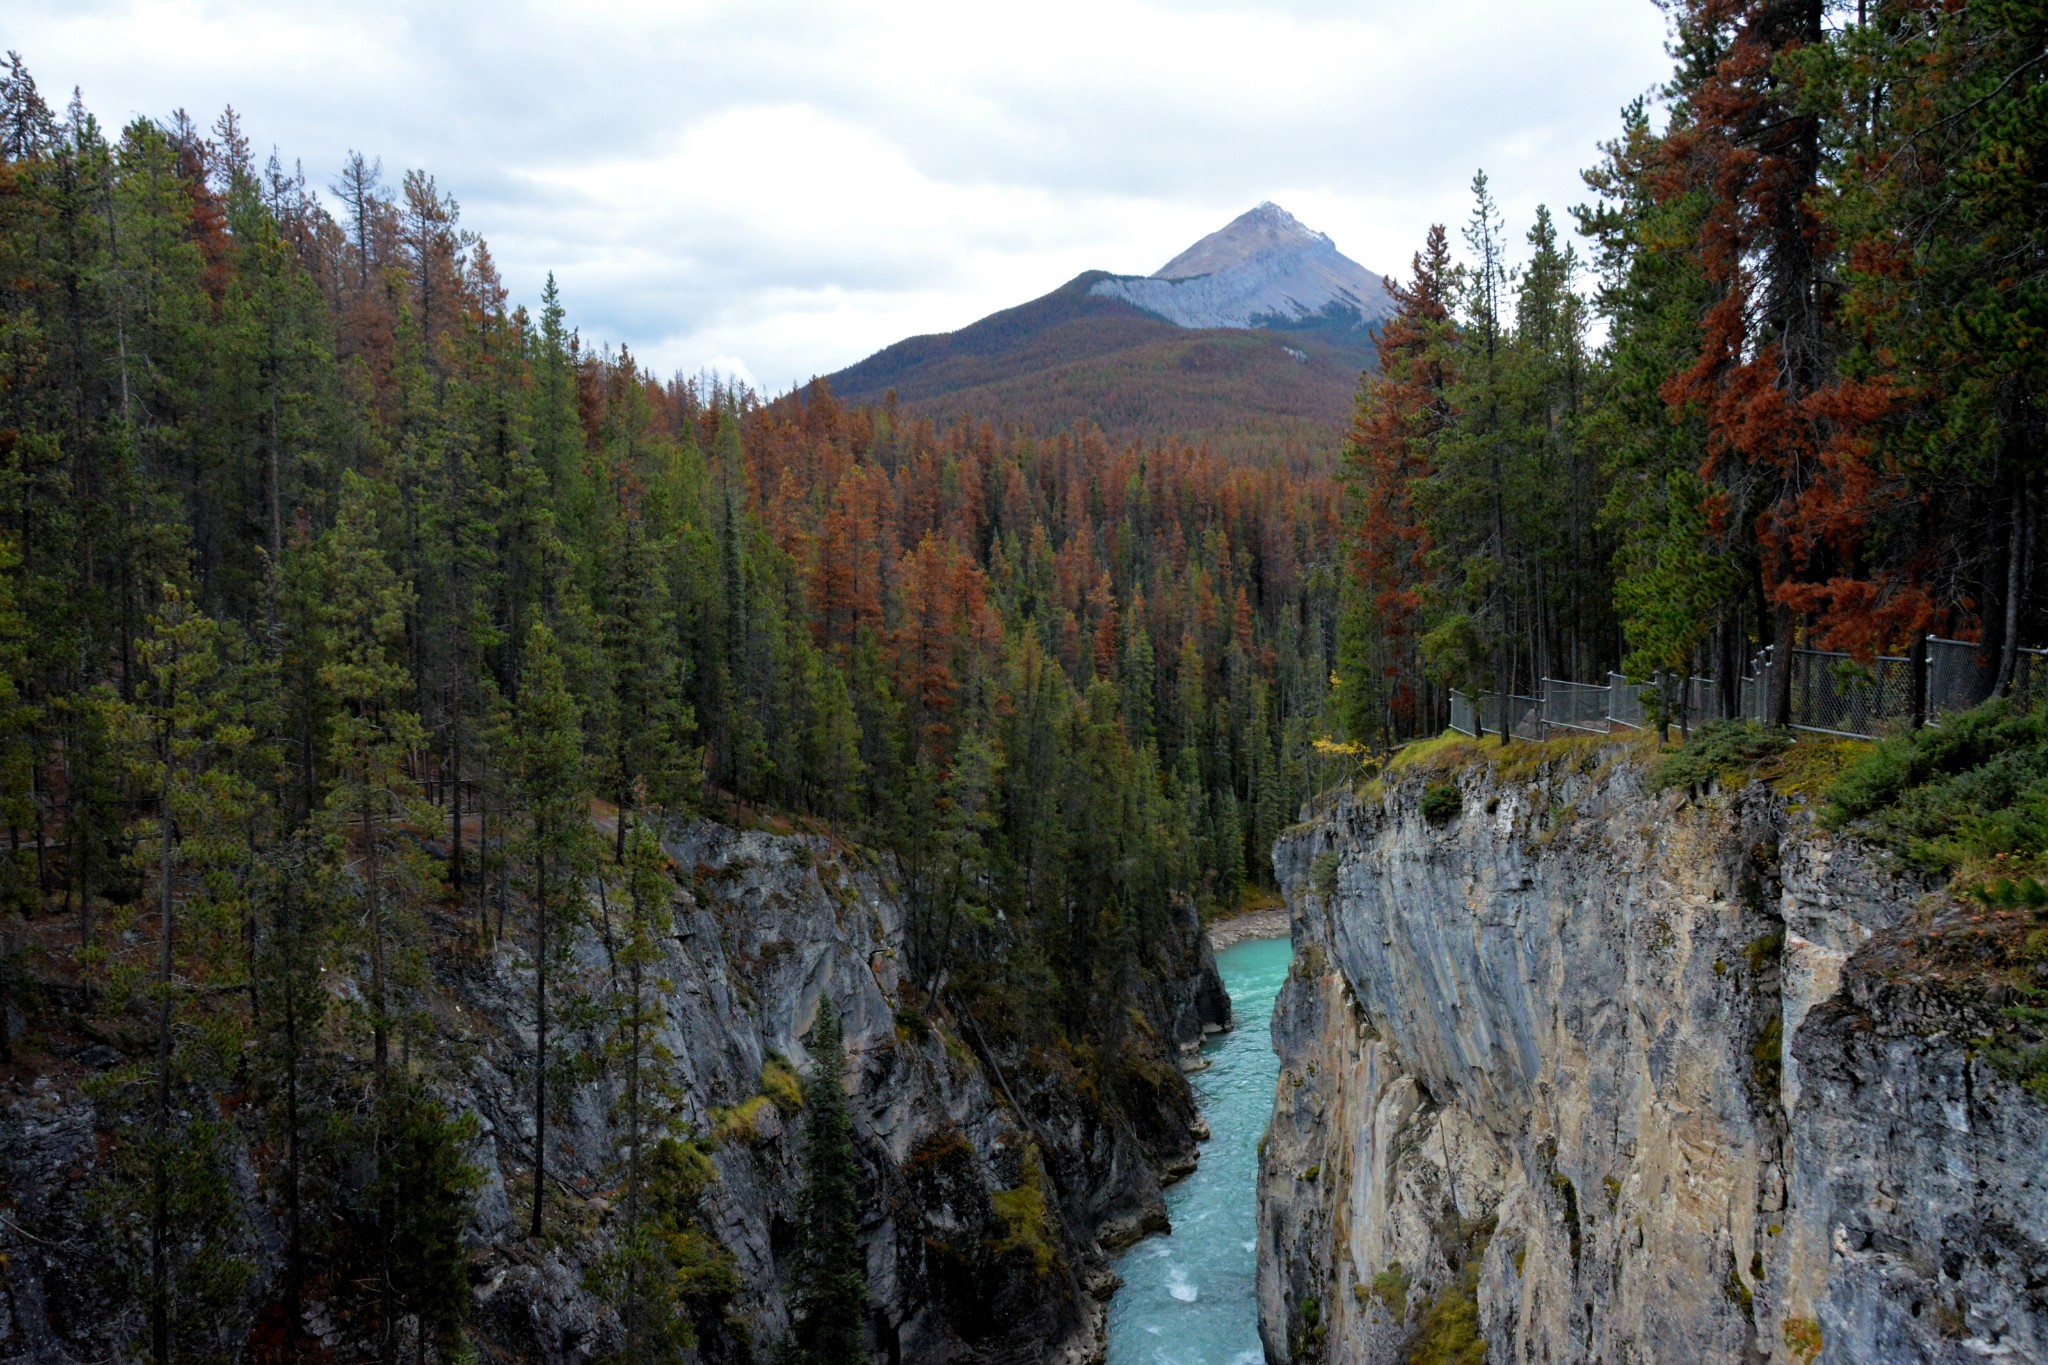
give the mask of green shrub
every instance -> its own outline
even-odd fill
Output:
[[[1462,810],[1462,793],[1459,787],[1453,783],[1431,785],[1426,789],[1421,802],[1421,812],[1427,822],[1433,825],[1443,825],[1458,817]]]
[[[1338,884],[1339,855],[1333,850],[1318,855],[1311,866],[1310,883],[1316,892],[1327,899],[1335,896]]]
[[[1485,1365],[1485,1343],[1479,1329],[1477,1294],[1478,1257],[1469,1260],[1463,1272],[1431,1300],[1424,1310],[1416,1334],[1406,1356],[1407,1365]]]
[[[1649,773],[1648,782],[1653,791],[1681,787],[1699,791],[1721,782],[1725,785],[1747,781],[1762,765],[1784,753],[1794,742],[1789,732],[1767,728],[1752,721],[1716,721],[1695,729],[1681,747],[1664,757]]]
[[[2003,1014],[2007,1025],[1998,1042],[1986,1049],[1985,1058],[1996,1070],[2040,1101],[2048,1102],[2048,1042],[2040,1041],[2048,1036],[2048,991],[2026,986],[2022,990],[2020,1003],[2007,1007]],[[2029,936],[2028,950],[2033,951],[2042,935],[2041,930]]]
[[[754,1096],[731,1108],[715,1108],[711,1111],[714,1138],[721,1145],[752,1145],[764,1140],[763,1121],[769,1111],[775,1107],[773,1102],[766,1094]]]
[[[1831,783],[1823,823],[1834,829],[1849,829],[1899,854],[1929,872],[1968,872],[1988,864],[2001,854],[2028,860],[2048,851],[2048,719],[2041,711],[2017,712],[2001,698],[1944,719],[1940,725],[1890,738],[1873,745]],[[2027,895],[2022,883],[2015,883],[2014,896]]]
[[[1362,1304],[1377,1302],[1383,1306],[1395,1323],[1405,1322],[1407,1314],[1408,1277],[1400,1261],[1392,1260],[1386,1268],[1374,1276],[1369,1287],[1355,1286],[1355,1293]]]
[[[2048,886],[2034,876],[2025,876],[2020,878],[2002,877],[1964,888],[1964,893],[1988,908],[1997,909],[2025,908],[2038,909],[2048,905]]]
[[[1027,1147],[1020,1169],[1020,1184],[1012,1189],[998,1191],[991,1195],[991,1205],[1001,1228],[1001,1236],[993,1241],[991,1248],[997,1254],[1022,1253],[1031,1263],[1035,1273],[1042,1276],[1048,1274],[1058,1261],[1058,1251],[1047,1205],[1044,1172],[1035,1147]]]
[[[1784,935],[1782,930],[1775,930],[1753,939],[1743,950],[1751,974],[1760,974],[1767,968],[1777,963],[1783,957]]]
[[[1773,1014],[1751,1050],[1754,1078],[1759,1088],[1774,1093],[1778,1088],[1782,1069],[1783,1047],[1783,1025],[1781,1016]]]

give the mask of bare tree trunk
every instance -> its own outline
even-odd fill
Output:
[[[12,939],[7,927],[7,920],[0,917],[0,1064],[12,1063],[13,1059],[8,1013],[11,997],[11,967]]]
[[[160,797],[161,830],[159,934],[157,981],[159,1001],[158,1018],[155,1137],[152,1159],[153,1202],[151,1250],[151,1337],[155,1361],[162,1365],[170,1361],[168,1297],[168,1261],[169,1215],[167,1152],[169,1137],[171,1045],[172,1038],[173,826],[170,796],[171,748],[168,722],[162,739],[166,770]]]
[[[1768,724],[1782,727],[1790,724],[1792,656],[1794,619],[1789,608],[1781,605],[1774,609],[1774,635],[1768,683],[1769,691],[1766,712]]]
[[[536,1053],[534,1114],[535,1122],[534,1192],[530,1234],[536,1241],[542,1237],[545,1179],[547,1035],[547,971],[548,889],[544,853],[537,863],[535,884],[536,960]],[[545,847],[546,830],[536,829],[536,844]]]
[[[386,1014],[385,979],[381,916],[381,894],[380,839],[367,782],[360,811],[366,846],[365,892],[367,901],[371,956],[371,999],[373,1042],[373,1073],[376,1091],[381,1102],[387,1087],[388,1049],[388,1028]]]
[[[451,804],[450,886],[459,903],[463,895],[465,862],[463,815],[462,748],[464,713],[463,636],[458,617],[454,646],[454,689],[452,703],[451,748],[451,778],[453,786]]]
[[[2020,596],[2026,497],[2024,482],[2013,493],[2009,531],[2002,642],[1999,665],[1993,691],[1996,696],[2007,693],[2012,683],[2017,657],[2017,639]]]
[[[286,1343],[288,1358],[297,1359],[302,1317],[303,1240],[302,1235],[300,1126],[298,1086],[299,1063],[295,979],[289,963],[284,974],[284,1036],[286,1056],[286,1202],[288,1218],[285,1304],[287,1316]],[[294,894],[288,888],[284,895]]]

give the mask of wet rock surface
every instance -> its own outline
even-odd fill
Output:
[[[1987,1064],[1972,1044],[1989,1029],[1995,1003],[1954,973],[1937,992],[1900,965],[1945,898],[1858,842],[1830,837],[1760,784],[1735,794],[1650,793],[1626,751],[1580,748],[1510,779],[1482,762],[1459,773],[1462,814],[1438,826],[1422,818],[1419,777],[1339,801],[1282,840],[1274,857],[1293,910],[1296,961],[1272,1025],[1283,1068],[1260,1174],[1260,1318],[1269,1359],[1378,1365],[1464,1329],[1483,1339],[1488,1361],[1945,1361],[2042,1358],[2048,1313],[2048,1110]]]

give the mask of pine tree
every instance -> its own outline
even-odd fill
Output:
[[[624,1071],[615,1111],[618,1151],[617,1172],[623,1183],[612,1249],[592,1271],[591,1281],[618,1311],[624,1338],[615,1359],[628,1365],[671,1360],[696,1342],[694,1317],[729,1298],[739,1287],[733,1260],[703,1229],[698,1200],[717,1174],[701,1147],[687,1138],[680,1111],[681,1092],[673,1074],[673,1057],[658,1036],[667,1015],[661,999],[673,984],[657,973],[674,916],[673,870],[652,829],[643,824],[634,828],[620,873],[626,911],[616,958],[625,978],[613,991],[607,1059]]]
[[[554,633],[538,621],[529,632],[510,748],[515,757],[514,788],[524,823],[518,851],[530,913],[536,1036],[533,1079],[535,1137],[530,1236],[542,1238],[549,1108],[551,971],[563,961],[583,897],[583,883],[594,863],[588,788],[585,781],[579,708],[570,692]]]
[[[332,709],[326,748],[331,781],[323,823],[334,849],[357,862],[370,979],[366,1002],[375,1086],[382,1093],[390,1071],[390,1038],[394,1025],[403,1025],[408,1011],[405,997],[417,978],[421,931],[418,908],[431,873],[400,836],[401,825],[422,820],[416,789],[405,768],[425,743],[418,716],[401,704],[412,688],[404,664],[405,616],[411,596],[382,553],[373,485],[352,475],[345,480],[338,520],[322,550],[324,610],[320,681]]]
[[[137,656],[143,677],[136,704],[123,710],[127,736],[146,757],[136,775],[154,798],[154,811],[137,827],[137,863],[152,876],[156,915],[148,935],[154,961],[117,963],[105,1005],[116,1012],[139,995],[154,1016],[154,1056],[131,1076],[117,1070],[102,1086],[122,1149],[101,1191],[117,1225],[136,1244],[129,1267],[147,1321],[147,1358],[164,1365],[181,1356],[214,1354],[234,1338],[244,1289],[254,1273],[239,1244],[247,1234],[230,1178],[232,1126],[221,1113],[217,1097],[241,1059],[242,1021],[233,1006],[247,980],[240,939],[251,872],[250,825],[261,799],[245,768],[253,738],[250,686],[256,675],[236,633],[197,609],[183,590],[168,584]]]

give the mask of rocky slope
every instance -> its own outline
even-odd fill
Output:
[[[1394,305],[1382,278],[1343,255],[1327,235],[1306,227],[1281,207],[1268,200],[1198,242],[1150,277],[1111,276],[1090,285],[1091,294],[1121,300],[1187,328],[1240,328],[1293,324],[1322,317],[1348,319],[1350,326],[1361,327],[1391,314]]]
[[[1367,795],[1347,796],[1284,840],[1274,855],[1294,913],[1296,964],[1273,1023],[1283,1068],[1260,1178],[1260,1315],[1269,1358],[1370,1365],[1479,1339],[1489,1362],[1925,1362],[2048,1357],[2048,1109],[2007,1080],[1972,1044],[1992,1030],[2001,998],[1981,960],[2024,926],[1970,915],[1857,842],[1829,837],[1761,783],[1735,794],[1651,794],[1626,748],[1573,743],[1543,764],[1471,761],[1440,775],[1401,774]],[[1462,813],[1437,825],[1420,813],[1426,783],[1457,783]]]
[[[821,838],[742,832],[703,820],[673,830],[665,842],[678,871],[673,937],[656,975],[670,982],[663,1038],[692,1129],[712,1136],[717,1177],[702,1198],[703,1222],[733,1259],[739,1286],[719,1320],[699,1325],[703,1359],[764,1359],[787,1327],[786,1272],[797,1196],[800,1117],[774,1079],[777,1057],[806,1072],[805,1040],[826,1000],[842,1015],[867,1221],[863,1228],[878,1358],[893,1362],[1086,1360],[1101,1352],[1101,1297],[1112,1281],[1104,1250],[1165,1219],[1159,1177],[1193,1164],[1198,1117],[1172,1060],[1228,1020],[1228,1001],[1191,911],[1166,955],[1174,970],[1143,1006],[1162,1051],[1154,1093],[1107,1104],[1021,1057],[990,1054],[941,1011],[909,1009],[902,966],[903,916],[884,866]],[[523,1235],[532,1143],[530,971],[509,942],[480,962],[436,972],[432,1056],[420,1059],[442,1097],[481,1121],[471,1160],[485,1175],[471,1228],[474,1339],[484,1359],[565,1362],[595,1360],[617,1345],[618,1322],[585,1279],[611,1241],[614,1075],[595,1065],[564,1099],[551,1127],[552,1233],[544,1246]],[[0,1360],[39,1362],[119,1357],[136,1324],[92,1265],[95,1113],[80,1087],[112,1058],[87,1051],[1,1093]],[[598,898],[575,947],[576,984],[594,998],[610,981],[605,904]],[[249,1164],[240,1190],[274,1279],[278,1234],[271,1199]],[[363,1346],[316,1301],[306,1322],[348,1360]],[[590,1026],[574,1042],[594,1062],[599,1040]]]

